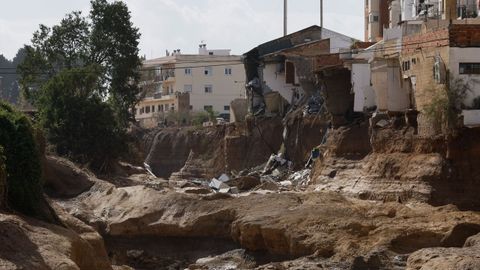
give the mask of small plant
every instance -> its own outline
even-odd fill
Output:
[[[457,125],[458,121],[458,116],[466,107],[464,103],[467,94],[473,92],[472,80],[466,81],[460,78],[453,78],[455,79],[450,79],[448,84],[436,86],[431,85],[428,91],[433,92],[434,93],[430,103],[425,107],[424,112],[433,124],[441,127],[447,134],[455,132],[458,127]]]

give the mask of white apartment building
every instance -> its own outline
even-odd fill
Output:
[[[137,120],[154,117],[159,114],[158,107],[164,111],[171,111],[182,110],[182,108],[175,108],[173,99],[181,94],[189,93],[189,111],[200,111],[210,109],[221,114],[230,114],[230,102],[239,98],[245,98],[245,73],[242,60],[240,56],[230,55],[230,50],[208,50],[205,44],[200,44],[198,54],[182,54],[180,50],[176,50],[170,55],[155,59],[144,61],[143,68],[145,75],[143,81],[143,87],[150,87],[146,97],[137,106],[137,112],[136,116]],[[147,103],[157,109],[155,113],[150,109],[147,115],[143,109]],[[163,104],[172,104],[168,106],[159,106]]]

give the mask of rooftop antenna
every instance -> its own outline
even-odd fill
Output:
[[[288,7],[287,0],[284,0],[284,36],[288,35],[287,34],[287,9]]]

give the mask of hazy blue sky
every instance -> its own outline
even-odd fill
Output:
[[[150,58],[163,56],[166,50],[180,49],[186,53],[193,53],[197,51],[198,45],[203,39],[211,49],[230,48],[236,54],[241,54],[261,43],[281,36],[283,32],[283,0],[125,0],[131,11],[134,24],[139,27],[142,34],[140,46],[143,54]],[[15,0],[3,2],[0,12],[0,53],[11,59],[19,48],[29,43],[33,32],[38,29],[38,25],[42,23],[50,26],[57,23],[65,14],[74,10],[89,11],[89,0]],[[363,0],[324,0],[325,16],[324,27],[361,39],[363,36]],[[319,0],[289,0],[289,32],[293,32],[315,24],[319,24]]]

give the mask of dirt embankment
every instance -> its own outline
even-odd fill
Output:
[[[191,128],[173,129],[164,129],[155,131],[155,135],[148,152],[146,163],[150,165],[154,173],[159,177],[168,178],[173,174],[178,178],[186,179],[199,178],[211,178],[226,172],[239,171],[266,163],[270,155],[279,151],[283,142],[284,126],[281,118],[249,118],[246,122],[208,128],[195,129]],[[285,144],[287,157],[293,161],[297,168],[302,168],[309,156],[311,149],[321,143],[326,125],[324,121],[314,116],[308,117],[292,117],[286,126],[288,134]]]
[[[480,179],[480,170],[476,164],[480,164],[480,155],[478,150],[480,143],[474,139],[478,134],[479,130],[461,130],[459,136],[447,140],[442,136],[425,138],[416,135],[413,128],[409,127],[396,128],[392,126],[369,128],[368,123],[364,122],[333,130],[324,149],[324,157],[316,164],[312,174],[312,180],[318,190],[328,190],[341,192],[350,196],[368,199],[405,202],[411,200],[426,202],[436,205],[441,205],[453,203],[464,209],[480,209],[480,203],[475,195],[480,191],[477,179]]]

